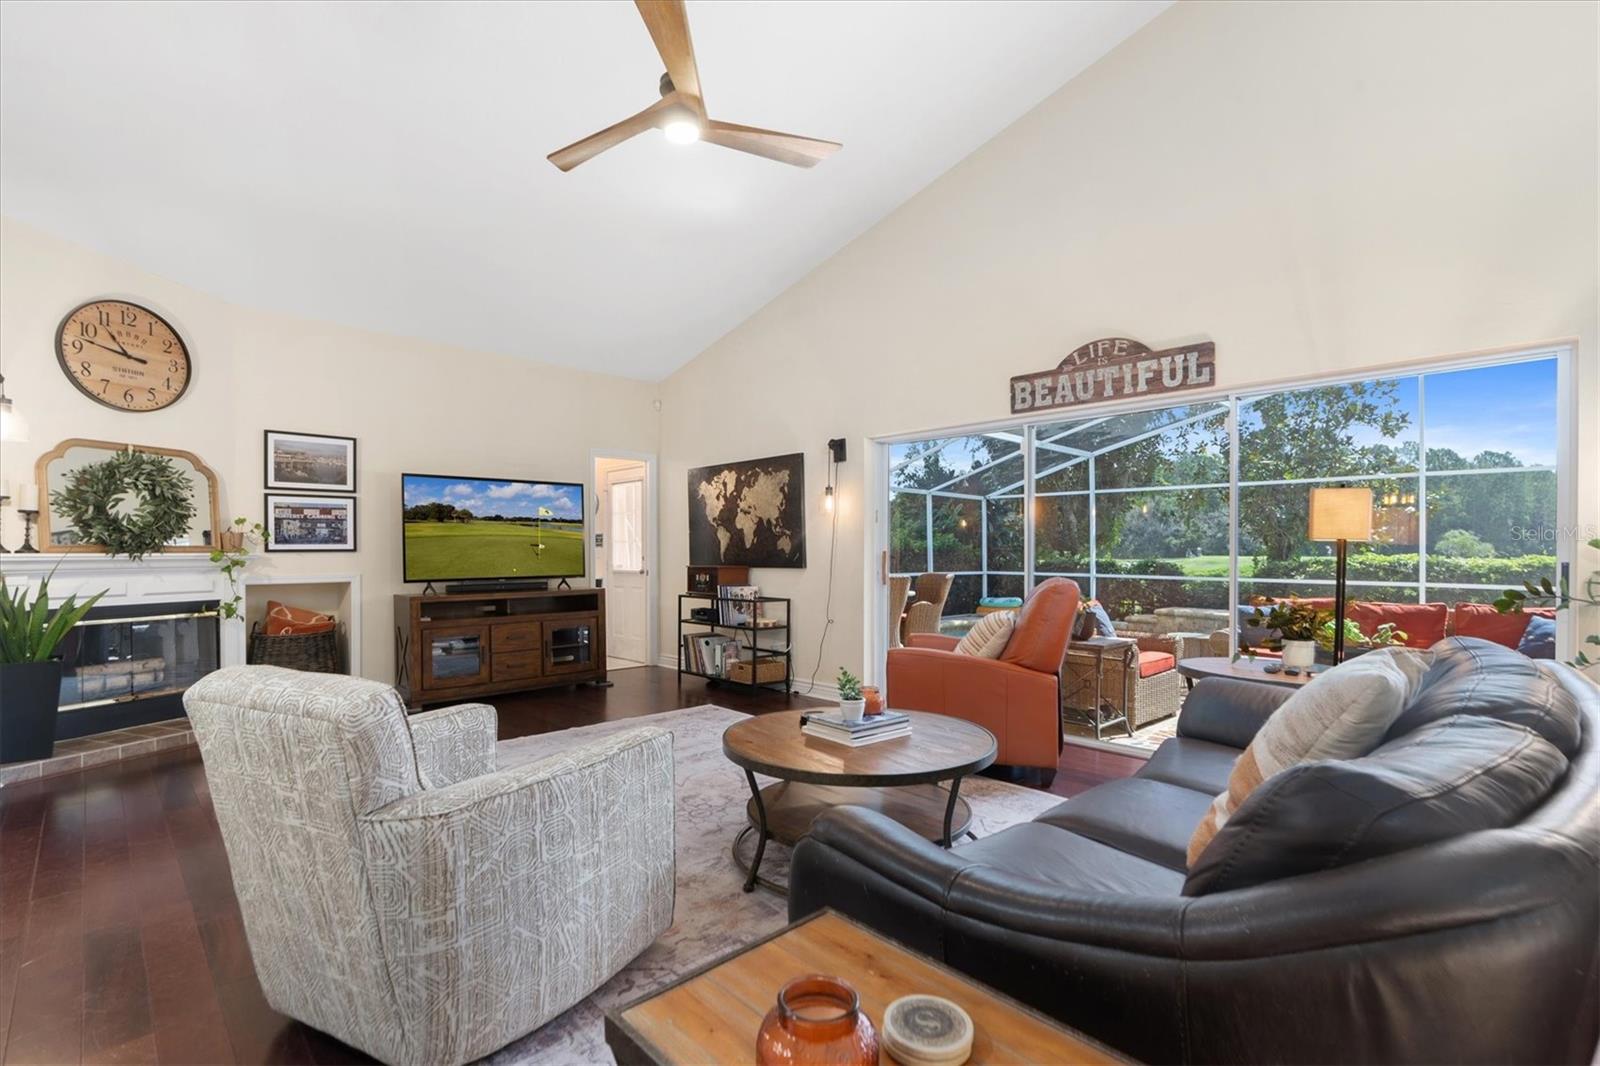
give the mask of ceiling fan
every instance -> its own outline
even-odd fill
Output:
[[[635,115],[548,155],[549,160],[564,172],[651,128],[661,128],[670,142],[685,144],[699,140],[797,166],[810,167],[840,149],[840,143],[718,121],[707,116],[702,94],[683,0],[634,0],[666,68],[659,85],[661,99]]]

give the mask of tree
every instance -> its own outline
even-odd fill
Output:
[[[1410,414],[1400,408],[1398,382],[1373,381],[1280,392],[1250,402],[1249,410],[1261,423],[1241,430],[1240,472],[1243,482],[1311,478],[1336,480],[1343,475],[1392,472],[1406,450],[1380,443],[1361,443],[1356,434],[1357,427],[1369,427],[1382,438],[1395,439],[1410,423]],[[1258,538],[1267,560],[1289,560],[1301,554],[1307,545],[1309,487],[1266,486],[1240,489],[1240,527]]]
[[[1460,529],[1450,529],[1439,537],[1432,550],[1439,555],[1466,558],[1491,558],[1497,554],[1494,546],[1468,530]]]

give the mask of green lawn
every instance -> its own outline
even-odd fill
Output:
[[[566,527],[549,527],[540,532],[534,526],[504,522],[404,522],[407,580],[507,577],[533,577],[582,574],[585,570],[583,530]],[[535,548],[537,542],[544,544],[541,552]]]

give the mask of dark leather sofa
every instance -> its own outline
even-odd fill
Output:
[[[1235,814],[1190,873],[1184,859],[1189,836],[1242,749],[1288,692],[1232,680],[1203,680],[1184,707],[1177,730],[1135,777],[1103,784],[1027,822],[947,852],[866,809],[843,807],[823,814],[794,851],[790,900],[792,918],[830,905],[1141,1060],[1153,1062],[1590,1062],[1600,1018],[1600,690],[1574,673],[1477,639],[1450,638],[1439,643],[1427,679],[1378,750],[1363,759],[1296,767],[1267,781]]]

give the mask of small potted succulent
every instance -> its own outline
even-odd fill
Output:
[[[0,691],[4,692],[4,707],[0,714],[0,762],[32,761],[51,757],[53,752],[63,664],[55,654],[60,642],[105,593],[98,593],[80,605],[72,595],[51,612],[47,577],[40,580],[37,592],[30,601],[27,588],[9,589],[0,574]]]
[[[837,687],[839,694],[839,706],[842,719],[848,723],[860,722],[864,714],[866,701],[863,696],[860,679],[842,667],[837,676]]]

